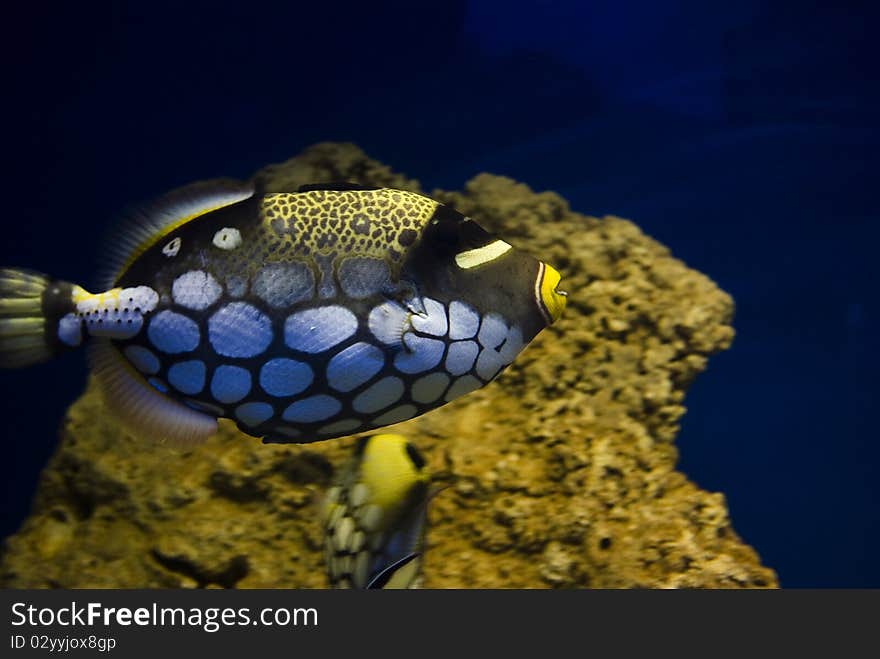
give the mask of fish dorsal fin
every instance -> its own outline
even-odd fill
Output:
[[[177,228],[207,213],[250,198],[254,193],[253,185],[230,179],[217,179],[190,184],[166,193],[151,203],[128,212],[128,218],[122,221],[108,242],[108,265],[100,283],[104,289],[112,288],[122,275],[141,254]]]
[[[218,426],[216,418],[189,408],[159,393],[146,383],[125,360],[119,351],[108,340],[96,339],[91,345],[89,359],[100,386],[106,407],[113,415],[117,417],[131,434],[137,437],[182,448],[191,447],[201,443],[217,432]]]
[[[381,188],[378,186],[371,186],[349,181],[334,181],[330,182],[317,183],[301,185],[296,191],[300,193],[314,191],[354,191],[377,190]]]

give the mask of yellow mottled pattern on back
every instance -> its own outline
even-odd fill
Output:
[[[263,200],[261,213],[271,240],[278,243],[280,251],[289,251],[296,255],[326,254],[334,252],[400,260],[406,247],[413,243],[438,206],[437,202],[423,196],[401,190],[379,189],[378,190],[334,191],[319,190],[300,193],[282,193],[266,195]]]

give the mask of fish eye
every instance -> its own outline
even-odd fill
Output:
[[[182,241],[180,237],[176,237],[168,243],[163,247],[162,252],[166,257],[173,257],[177,255],[182,245]]]
[[[494,241],[493,236],[482,228],[477,222],[454,211],[447,209],[434,228],[434,237],[438,243],[453,252],[457,252],[483,246]]]
[[[453,251],[458,249],[462,238],[462,224],[468,220],[464,216],[451,208],[447,206],[441,205],[437,209],[431,223],[431,240],[434,245]]]
[[[438,242],[451,248],[457,248],[460,238],[460,233],[458,229],[458,225],[451,222],[441,222],[436,225],[436,229],[435,236]]]

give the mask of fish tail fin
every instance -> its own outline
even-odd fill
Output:
[[[81,341],[80,319],[75,316],[71,293],[73,285],[30,270],[6,268],[0,270],[0,368],[19,368],[46,361],[66,349],[78,345]],[[64,318],[70,312],[70,318]]]

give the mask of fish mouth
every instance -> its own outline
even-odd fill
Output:
[[[548,264],[542,262],[536,287],[539,306],[549,325],[557,321],[562,314],[566,306],[568,293],[560,289],[561,275],[557,270]]]

